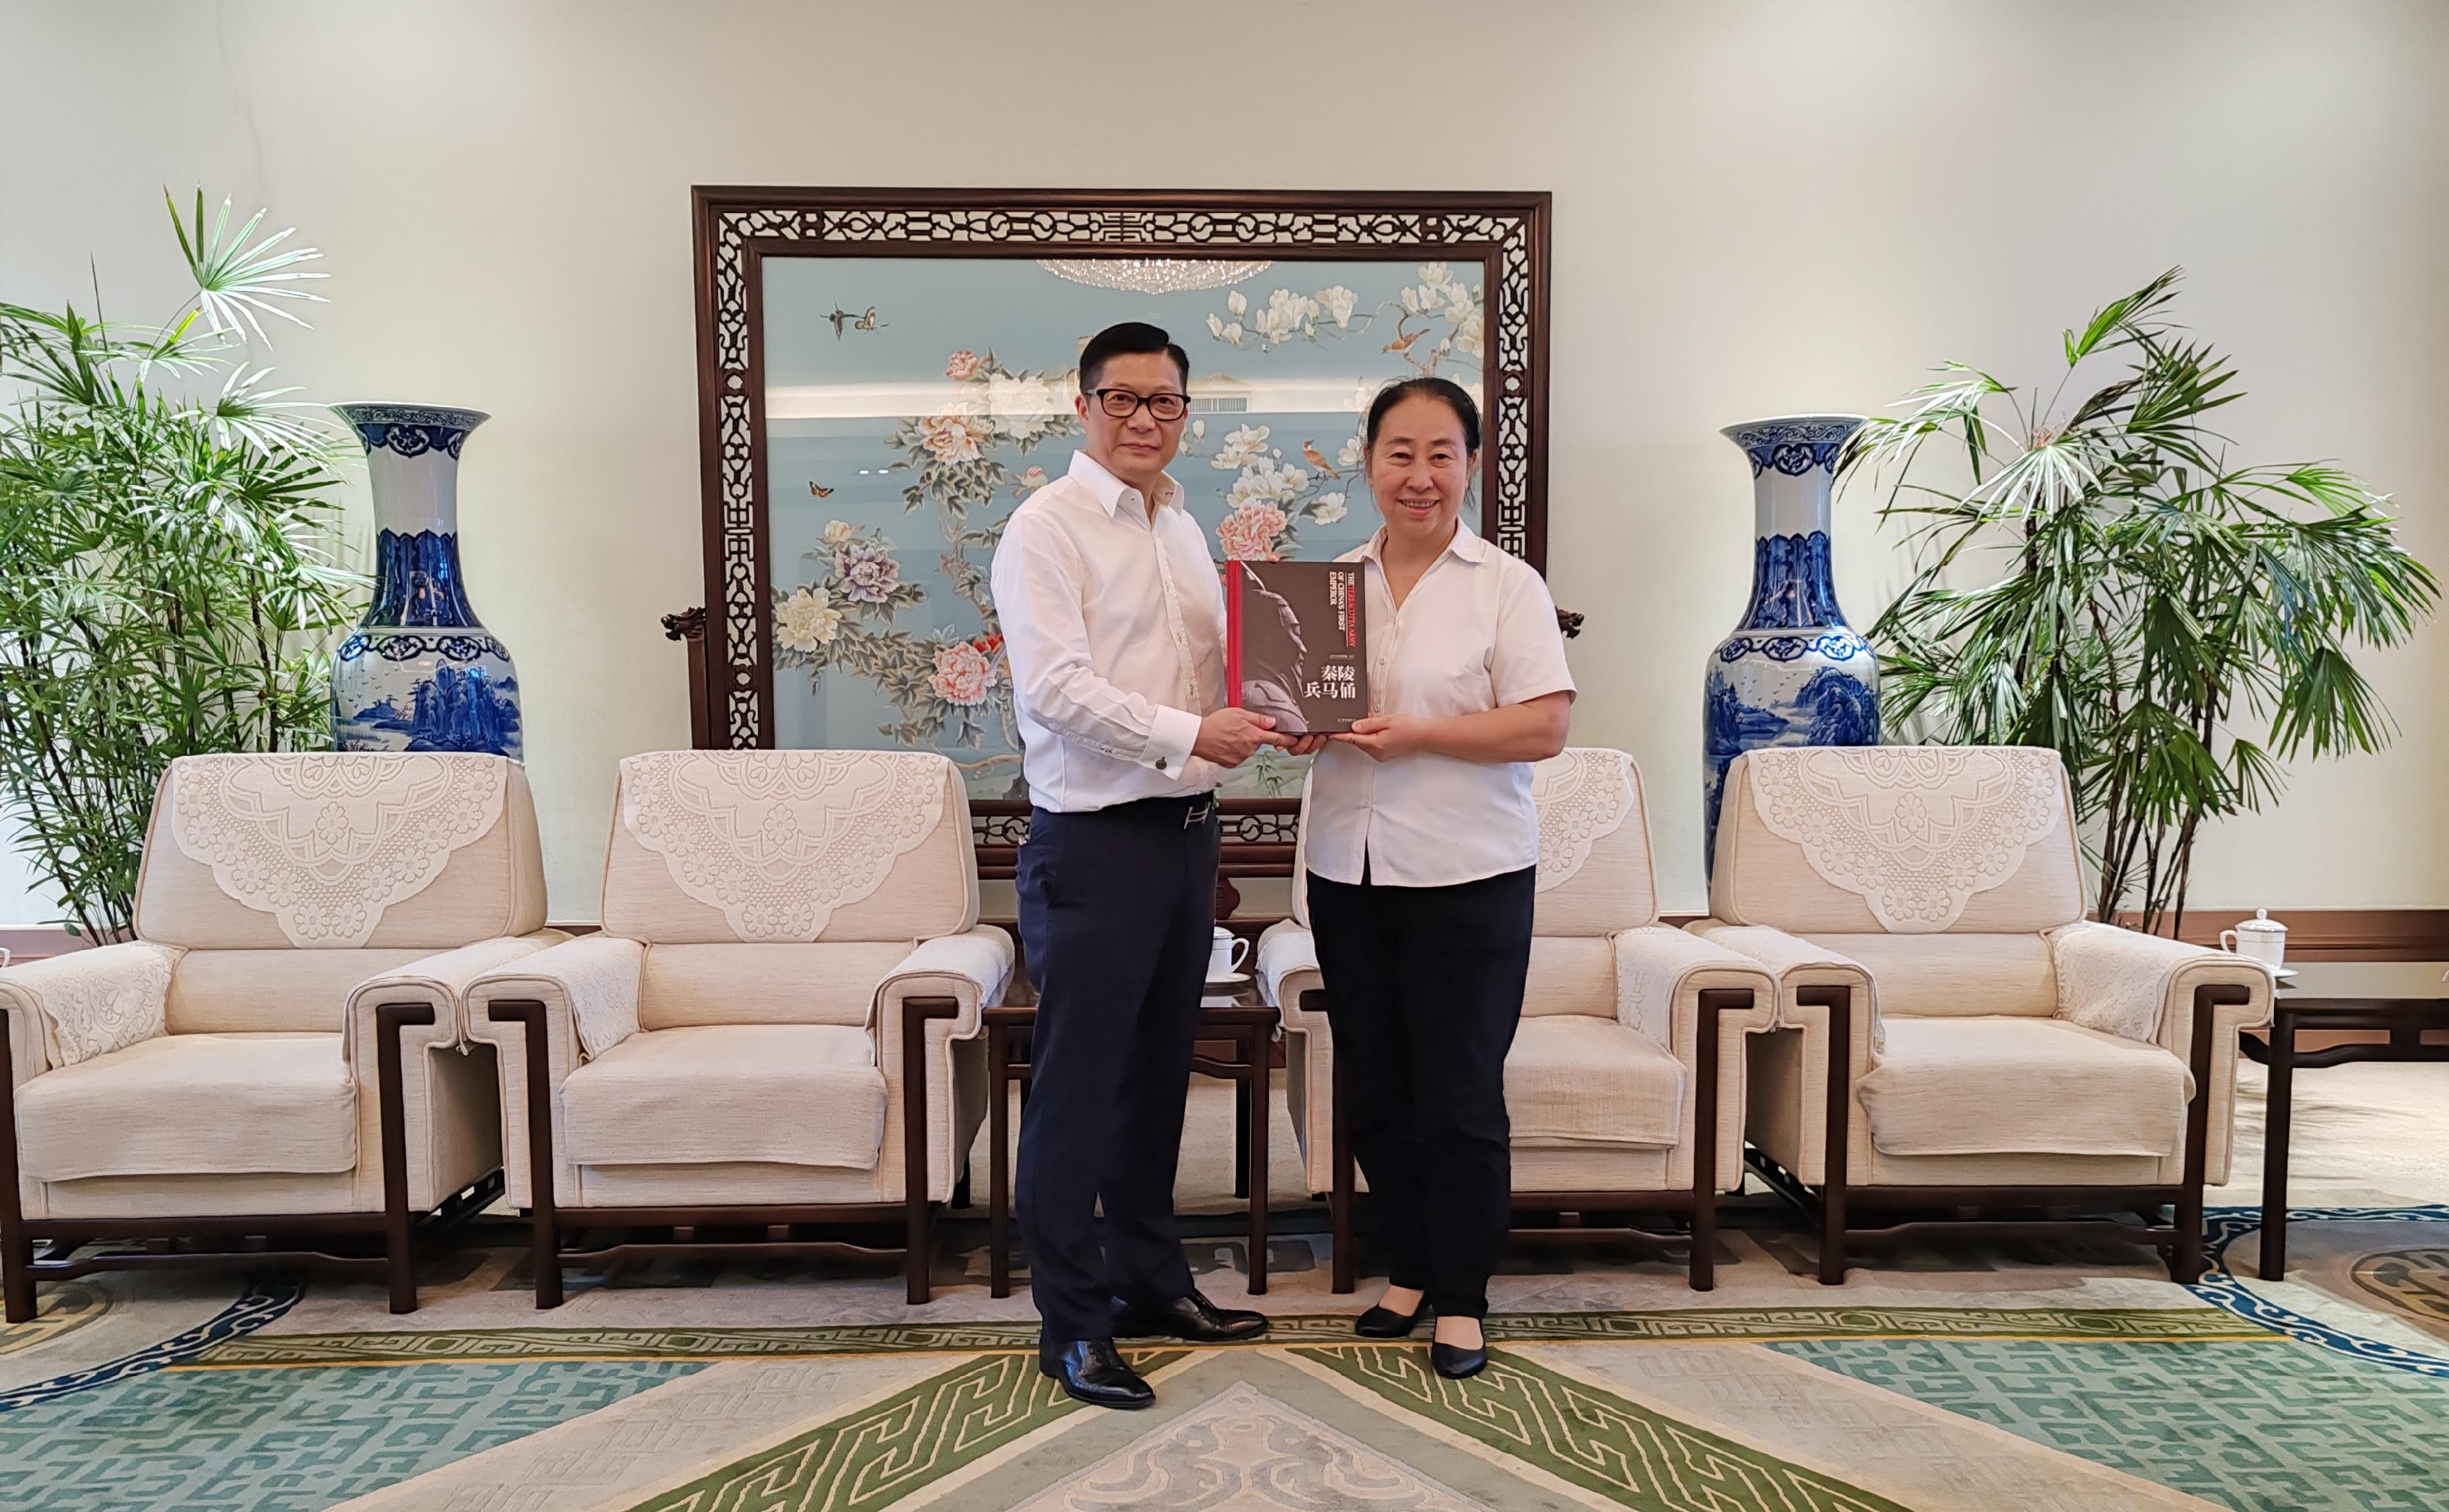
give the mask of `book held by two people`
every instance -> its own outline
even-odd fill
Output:
[[[1230,704],[1275,719],[1275,733],[1293,736],[1346,733],[1370,711],[1364,613],[1363,563],[1232,560],[1223,564],[1226,611],[1226,681]]]

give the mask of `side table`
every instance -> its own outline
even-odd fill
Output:
[[[1226,1003],[1211,997],[1201,1009],[1195,1040],[1233,1045],[1229,1061],[1195,1055],[1191,1066],[1196,1073],[1237,1081],[1236,1196],[1248,1198],[1248,1292],[1255,1296],[1266,1292],[1266,1252],[1269,1206],[1267,1186],[1271,1043],[1279,1022],[1277,1008],[1256,1001],[1255,992],[1244,990]],[[1026,1088],[1031,1073],[1027,1048],[1036,1011],[1032,1005],[990,1006],[982,1013],[989,1062],[990,1142],[989,1203],[991,1294],[999,1298],[1010,1295],[1011,1152],[1009,1089],[1016,1083]]]
[[[2294,1070],[2360,1062],[2449,1062],[2449,1044],[2425,1044],[2420,1038],[2425,1030],[2449,1030],[2449,998],[2308,998],[2282,994],[2276,999],[2267,1047],[2260,1045],[2249,1035],[2241,1041],[2245,1054],[2269,1067],[2259,1273],[2264,1279],[2284,1279],[2287,1213],[2287,1170]],[[2298,1032],[2330,1030],[2387,1030],[2387,1043],[2349,1043],[2299,1054],[2294,1041]]]

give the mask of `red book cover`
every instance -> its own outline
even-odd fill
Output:
[[[1231,705],[1274,718],[1279,734],[1343,734],[1369,712],[1362,567],[1361,563],[1229,561],[1224,565],[1227,625],[1225,653],[1228,699]]]

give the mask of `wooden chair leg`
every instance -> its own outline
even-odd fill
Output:
[[[389,1308],[394,1315],[414,1312],[417,1307],[414,1241],[405,1130],[402,1031],[407,1024],[432,1025],[436,1012],[429,1003],[384,1003],[376,1006],[376,1067]]]
[[[2189,1062],[2195,1090],[2188,1107],[2183,1181],[2176,1208],[2177,1237],[2171,1253],[2170,1276],[2180,1284],[2190,1285],[2200,1280],[2207,1267],[2204,1258],[2204,1193],[2207,1166],[2213,1024],[2217,1005],[2249,1001],[2248,988],[2232,985],[2204,985],[2194,990]]]
[[[1687,1286],[1696,1292],[1713,1291],[1717,1225],[1717,1165],[1722,1014],[1731,1009],[1749,1009],[1755,1001],[1751,990],[1706,989],[1700,993],[1694,1076],[1697,1086],[1694,1114],[1690,1232],[1691,1245],[1687,1267]]]
[[[928,1188],[929,1169],[928,1158],[926,1026],[930,1020],[957,1018],[959,1002],[950,997],[922,997],[904,1000],[902,1030],[903,1169],[905,1222],[904,1261],[907,1304],[916,1306],[931,1301],[932,1228]]]
[[[36,1312],[35,1286],[30,1268],[33,1259],[31,1239],[25,1226],[22,1205],[10,1008],[0,1005],[0,1311],[10,1324],[31,1322]]]
[[[565,1299],[556,1213],[548,1195],[540,1204],[530,1209],[531,1239],[531,1264],[536,1309],[542,1311],[559,1308]]]
[[[1846,1196],[1849,1175],[1851,1084],[1852,987],[1846,986],[1802,988],[1797,1001],[1823,1006],[1828,1010],[1829,1044],[1823,1123],[1823,1177],[1821,1198],[1821,1246],[1818,1278],[1822,1285],[1844,1285],[1847,1274],[1845,1242],[1848,1220]]]
[[[21,1232],[11,1232],[0,1236],[0,1283],[5,1285],[5,1318],[10,1324],[31,1322],[37,1310],[34,1283],[29,1268],[31,1263],[30,1245]]]
[[[564,1299],[555,1186],[557,1167],[552,1139],[550,1070],[546,1010],[540,1000],[492,1002],[488,1014],[494,1023],[523,1023],[530,1192],[531,1264],[536,1309],[557,1309]]]
[[[1822,1212],[1818,1277],[1822,1285],[1840,1286],[1845,1284],[1847,1277],[1845,1229],[1846,1220],[1843,1215],[1843,1187],[1832,1184],[1823,1188]]]
[[[413,1313],[418,1306],[413,1236],[406,1224],[394,1226],[387,1223],[386,1241],[386,1259],[390,1311],[395,1314]]]
[[[905,1195],[905,1238],[904,1264],[907,1304],[916,1306],[929,1302],[932,1296],[931,1273],[933,1254],[931,1210],[922,1185],[912,1195]]]

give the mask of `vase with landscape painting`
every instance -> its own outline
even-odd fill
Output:
[[[518,685],[510,652],[479,622],[471,604],[460,558],[456,492],[457,466],[466,438],[488,415],[472,410],[402,404],[335,405],[365,449],[376,519],[373,601],[366,615],[335,653],[332,686],[335,746],[340,750],[478,752],[518,757],[523,754]]]
[[[1831,571],[1831,493],[1842,448],[1865,419],[1851,415],[1797,415],[1747,422],[1722,431],[1747,455],[1755,485],[1754,570],[1748,606],[1738,628],[1711,652],[1705,682],[1705,865],[1712,865],[1721,791],[1728,766],[1744,751],[1771,745],[1876,745],[1880,735],[1877,656],[1867,641],[1848,624],[1836,601]]]

